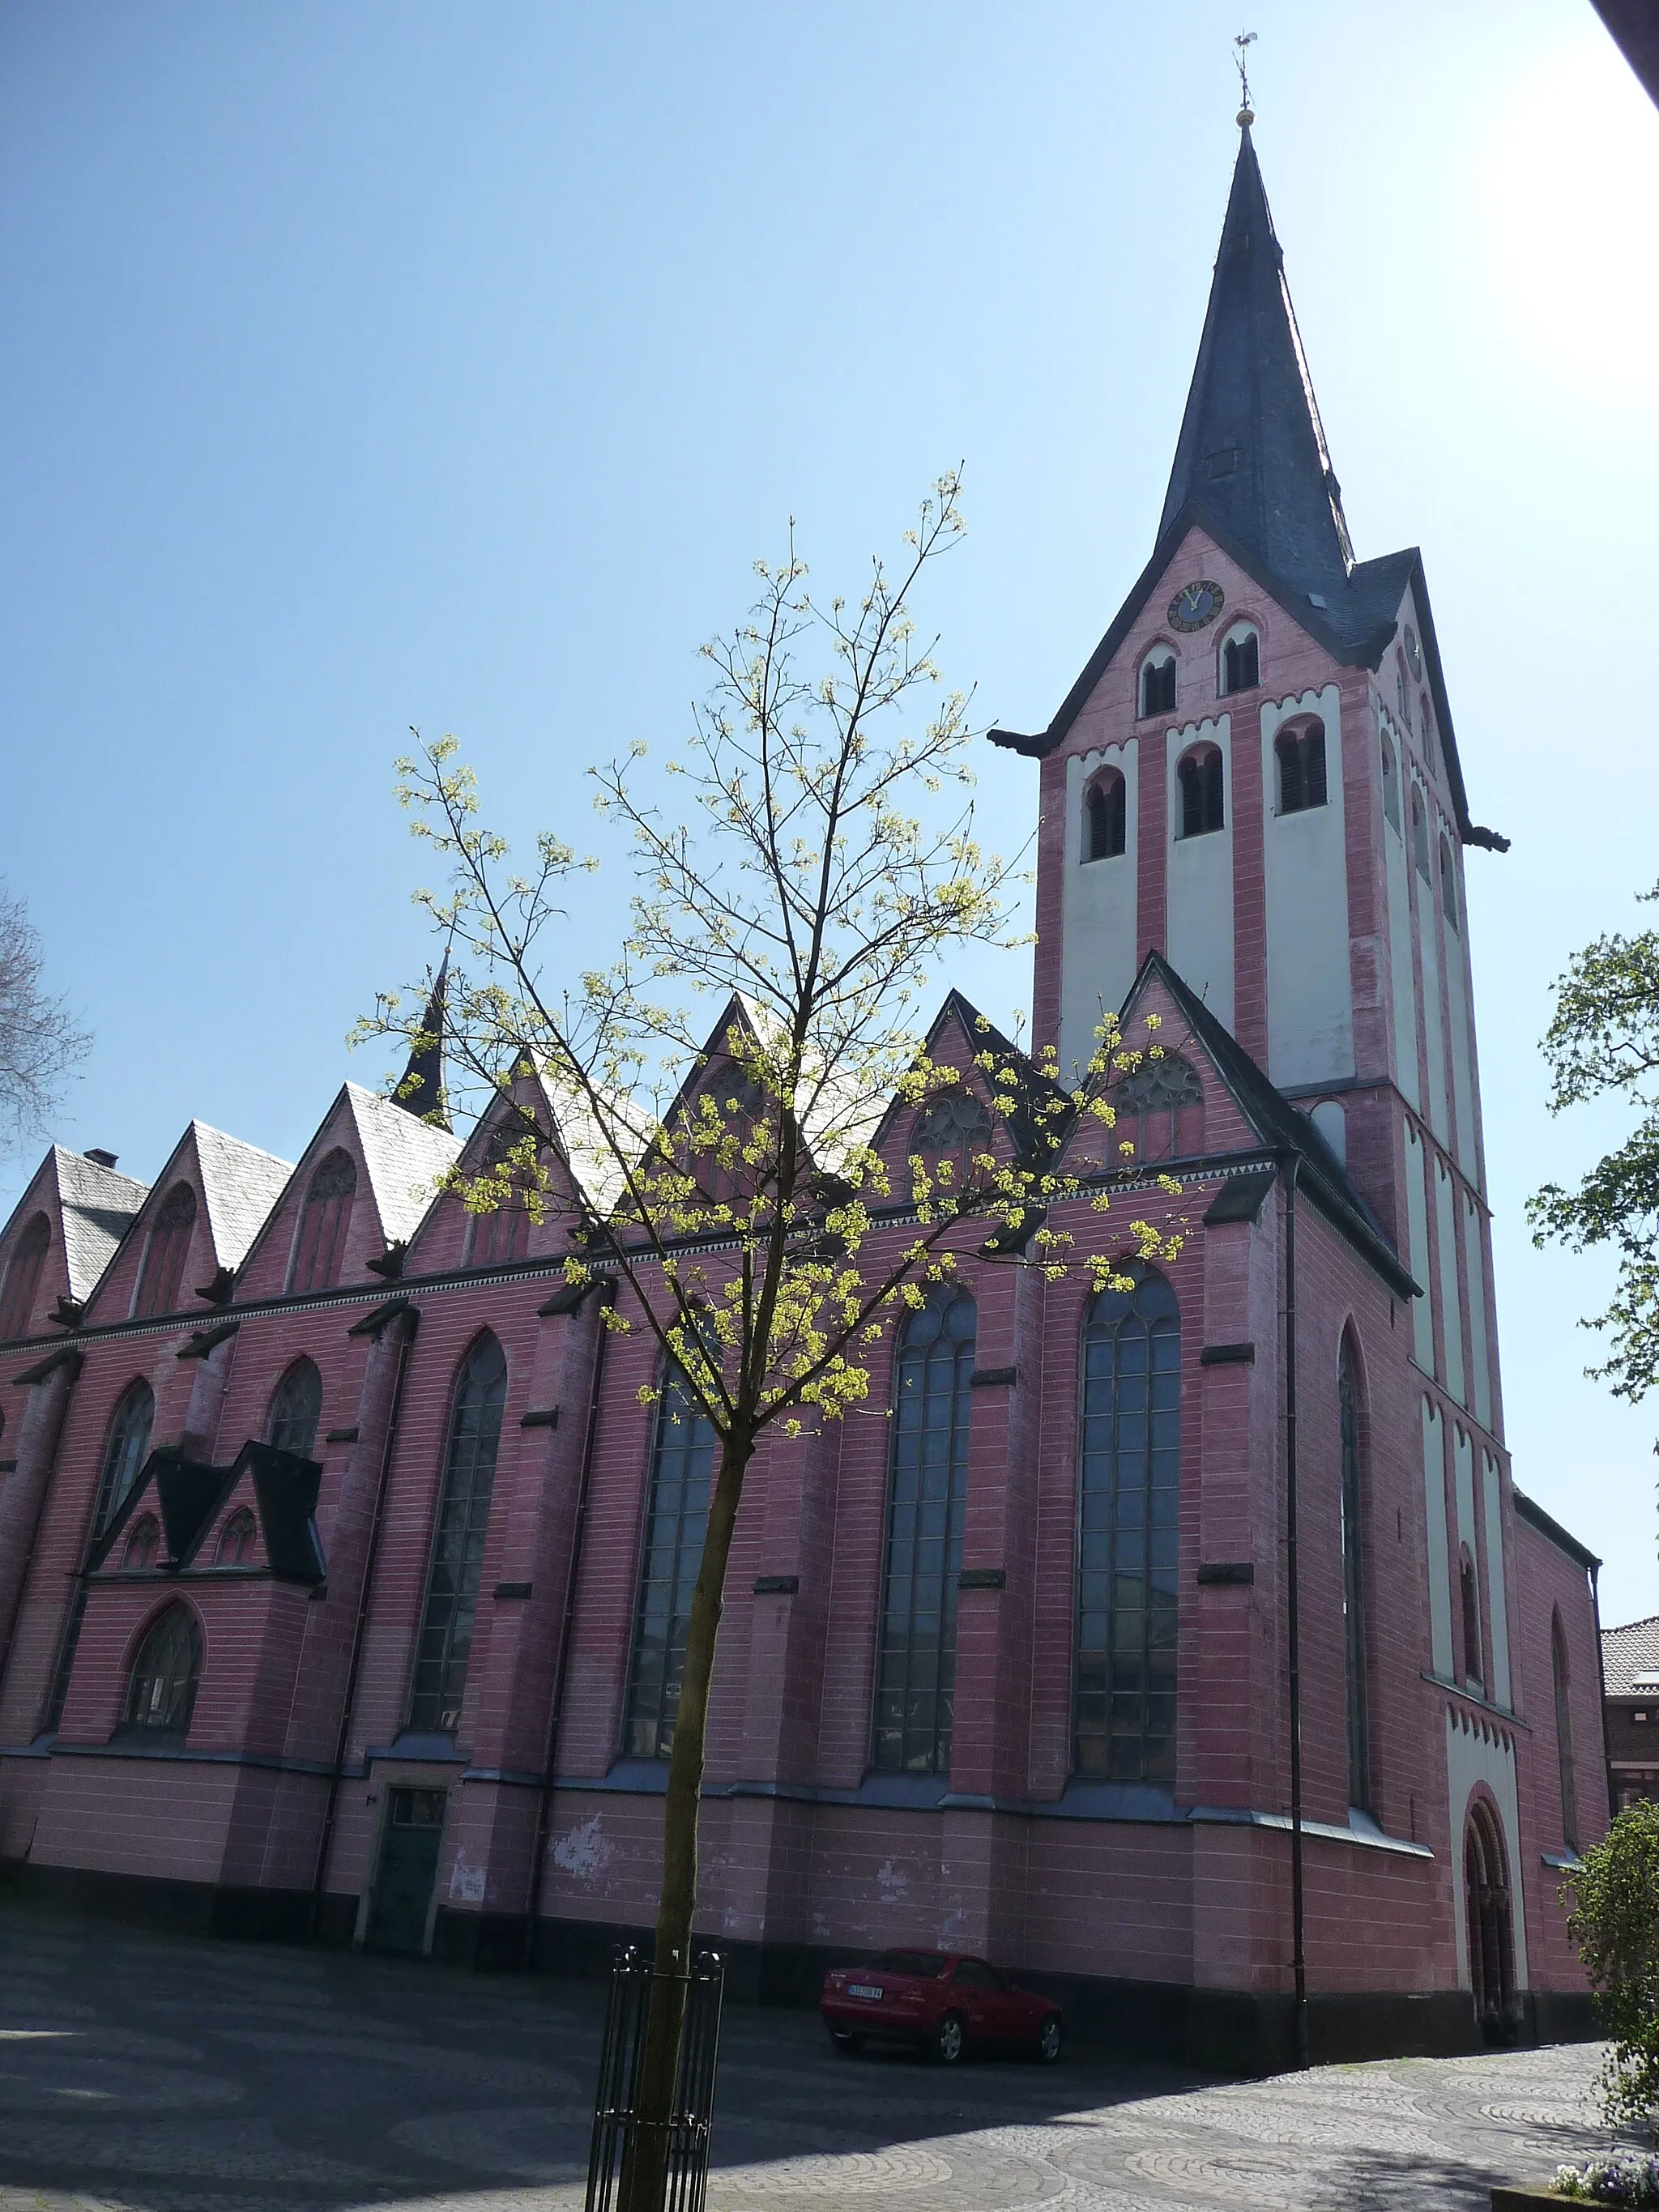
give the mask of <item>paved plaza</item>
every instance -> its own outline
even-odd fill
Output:
[[[596,1987],[149,1933],[0,1905],[0,2211],[325,2212],[388,2205],[430,2212],[548,2212],[580,2205],[601,1997]],[[1176,2212],[1176,2208],[1484,2208],[1492,2180],[1545,2175],[1556,2160],[1600,2142],[1591,2093],[1598,2052],[1586,2046],[1333,2069],[1246,2084],[1073,2057],[1056,2069],[986,2059],[950,2072],[904,2056],[837,2057],[812,2014],[732,2008],[726,2016],[710,2212]]]

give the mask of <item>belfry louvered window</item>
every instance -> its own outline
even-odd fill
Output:
[[[1220,749],[1212,744],[1194,747],[1183,757],[1177,768],[1182,838],[1188,839],[1218,831],[1224,827],[1224,765]]]
[[[1127,787],[1121,773],[1107,768],[1092,781],[1085,793],[1083,856],[1085,862],[1120,856],[1125,853],[1127,840]]]
[[[1162,654],[1152,654],[1142,665],[1140,714],[1145,717],[1175,712],[1176,702],[1176,662],[1174,653],[1167,651]]]
[[[475,1345],[462,1370],[452,1403],[442,1482],[415,1668],[409,1726],[415,1729],[453,1733],[459,1725],[488,1528],[507,1382],[506,1360],[495,1337],[487,1334]]]
[[[0,1342],[21,1336],[27,1332],[51,1238],[48,1218],[41,1212],[32,1218],[18,1239],[5,1273],[3,1296],[0,1300]]]
[[[356,1164],[343,1149],[335,1149],[325,1157],[313,1176],[301,1212],[289,1288],[294,1294],[330,1287],[338,1279],[347,1229],[357,1182]]]
[[[321,1376],[313,1360],[302,1357],[285,1371],[273,1395],[267,1422],[265,1441],[276,1448],[307,1459],[312,1455],[320,1415],[322,1391]]]
[[[1280,732],[1274,742],[1279,779],[1279,811],[1281,816],[1325,806],[1328,802],[1326,748],[1326,734],[1322,723],[1317,720]]]
[[[1172,1784],[1175,1771],[1180,1410],[1180,1320],[1175,1294],[1165,1279],[1133,1265],[1124,1271],[1135,1279],[1132,1291],[1103,1290],[1091,1304],[1084,1332],[1079,1467],[1073,1766],[1079,1776],[1123,1783]]]
[[[197,1211],[196,1194],[187,1183],[177,1183],[161,1205],[149,1233],[135,1303],[135,1316],[140,1318],[177,1310],[179,1303],[185,1263]]]
[[[896,1366],[882,1609],[879,1630],[872,1759],[878,1770],[933,1774],[948,1772],[953,1711],[957,1595],[967,1497],[971,1377],[975,1358],[976,1309],[970,1296],[946,1291],[909,1316],[901,1334]]]
[[[1237,635],[1228,638],[1223,646],[1221,690],[1228,694],[1255,688],[1260,683],[1259,640],[1255,631],[1246,630]]]
[[[714,1431],[678,1375],[665,1376],[657,1406],[623,1729],[623,1754],[645,1759],[666,1759],[672,1752],[683,1675],[690,1607],[704,1545],[715,1443]]]

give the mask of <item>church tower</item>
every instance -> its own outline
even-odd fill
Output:
[[[1158,951],[1332,1147],[1426,1294],[1413,1303],[1415,1358],[1491,1435],[1497,1428],[1483,1165],[1462,874],[1463,848],[1505,842],[1471,823],[1419,555],[1415,548],[1357,562],[1301,343],[1246,112],[1198,355],[1152,557],[1045,732],[992,732],[994,740],[1042,763],[1034,1036],[1057,1045],[1064,1073],[1088,1060],[1102,1013],[1119,1008],[1146,954]]]

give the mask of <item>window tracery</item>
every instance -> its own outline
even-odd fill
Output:
[[[295,1294],[331,1287],[338,1280],[347,1228],[357,1184],[357,1170],[350,1154],[338,1147],[326,1155],[312,1177],[302,1210],[289,1286]]]
[[[222,1530],[216,1552],[215,1565],[218,1566],[237,1566],[246,1564],[253,1553],[257,1532],[253,1515],[249,1509],[241,1506],[229,1516]]]
[[[155,1624],[141,1647],[131,1678],[125,1719],[127,1728],[164,1733],[182,1738],[188,1735],[202,1669],[203,1647],[200,1630],[191,1609],[180,1602],[171,1607]]]
[[[309,1358],[302,1358],[293,1364],[282,1377],[272,1397],[264,1440],[274,1448],[308,1459],[312,1455],[321,1411],[322,1382],[319,1370]]]
[[[159,1522],[154,1515],[143,1514],[136,1520],[128,1533],[122,1556],[122,1568],[148,1568],[155,1564],[160,1542],[161,1533]]]
[[[453,1734],[459,1726],[468,1668],[507,1385],[506,1359],[496,1338],[487,1333],[474,1346],[460,1372],[452,1402],[443,1482],[438,1506],[414,1675],[409,1723],[412,1729]]]
[[[189,1183],[175,1183],[158,1211],[149,1237],[135,1303],[135,1317],[143,1318],[178,1310],[185,1263],[197,1211],[196,1195]]]
[[[1107,1095],[1116,1118],[1108,1134],[1109,1151],[1123,1164],[1139,1164],[1175,1157],[1189,1157],[1202,1150],[1202,1085],[1194,1066],[1178,1055],[1165,1052],[1155,1056],[1151,1054],[1111,1084]]]

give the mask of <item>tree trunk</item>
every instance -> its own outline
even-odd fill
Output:
[[[709,1692],[729,1553],[746,1468],[754,1451],[753,1434],[732,1434],[725,1442],[710,1502],[701,1568],[693,1596],[665,1808],[662,1875],[653,1960],[659,1978],[653,1982],[635,2129],[622,2179],[619,2212],[660,2212],[665,2200],[667,2135],[676,2087],[696,1895],[698,1822]]]

